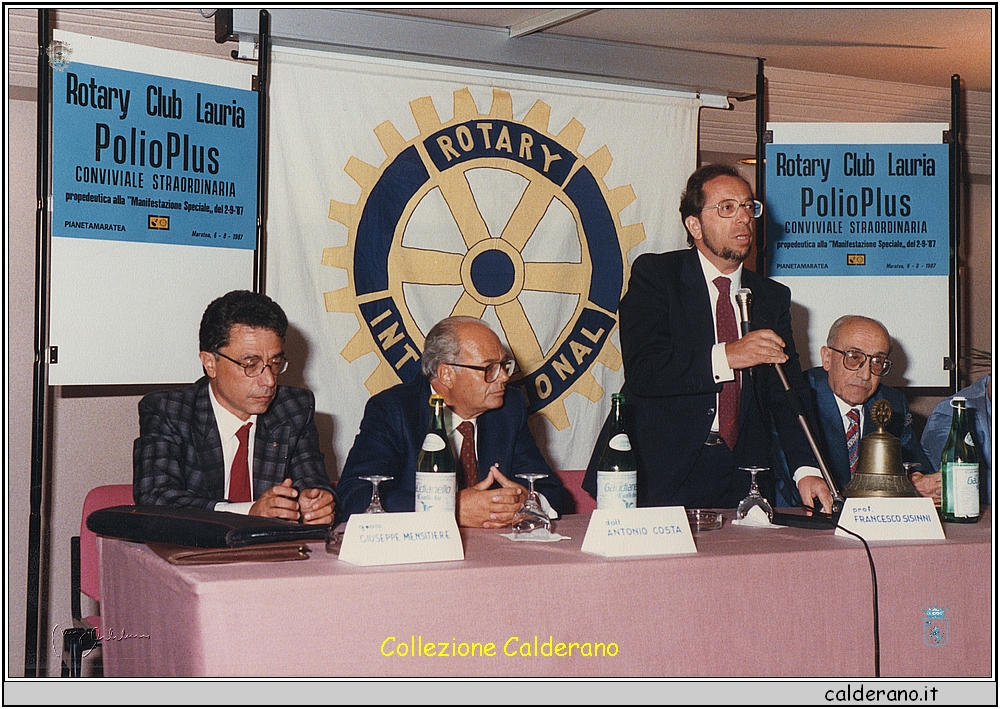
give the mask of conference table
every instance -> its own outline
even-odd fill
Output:
[[[572,515],[557,521],[555,531],[571,538],[553,543],[516,542],[501,536],[502,530],[463,529],[464,561],[372,567],[349,566],[314,542],[308,560],[191,566],[172,565],[143,544],[101,537],[101,626],[105,676],[207,677],[874,677],[875,665],[872,577],[862,542],[824,530],[733,526],[734,510],[727,510],[722,529],[694,533],[697,554],[612,560],[580,551],[590,515]],[[944,541],[869,542],[877,574],[881,677],[990,677],[992,643],[992,512],[988,507],[976,525],[946,524]]]

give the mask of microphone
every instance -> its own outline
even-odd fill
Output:
[[[750,331],[750,305],[752,301],[752,292],[749,288],[741,287],[737,292],[735,296],[740,315],[740,322],[741,336],[746,336]]]

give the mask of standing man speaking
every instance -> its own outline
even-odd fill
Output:
[[[629,286],[619,308],[624,363],[626,399],[635,410],[634,442],[638,468],[638,505],[734,508],[749,491],[750,476],[738,467],[752,465],[771,467],[771,414],[791,469],[817,465],[773,365],[781,365],[801,401],[806,391],[792,337],[789,288],[742,268],[753,246],[755,219],[763,213],[762,204],[754,199],[749,183],[731,166],[706,165],[690,176],[679,207],[692,249],[639,256],[633,264]],[[818,499],[829,512],[833,498],[821,477],[801,476],[798,488],[803,500]],[[752,291],[751,332],[740,338],[735,295],[741,287]],[[782,479],[778,485],[795,485]]]

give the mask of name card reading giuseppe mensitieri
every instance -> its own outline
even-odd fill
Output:
[[[454,513],[446,512],[430,512],[426,513],[390,513],[373,515],[361,514],[352,515],[348,521],[338,559],[354,565],[369,566],[463,560],[464,552]]]
[[[850,498],[845,501],[839,525],[861,536],[867,540],[916,540],[945,539],[944,532],[931,498]],[[850,535],[839,529],[834,533],[838,536],[850,537]]]
[[[697,553],[684,507],[679,506],[642,508],[594,510],[582,547],[583,552],[610,557],[634,557]]]

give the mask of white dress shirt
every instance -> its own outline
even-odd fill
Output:
[[[865,419],[863,406],[852,406],[835,394],[833,395],[840,412],[845,435],[845,443],[847,431],[851,424],[848,414],[852,409],[857,411],[859,416],[859,442],[864,433],[864,423]],[[797,484],[801,478],[807,475],[822,477],[821,471],[817,468],[810,466],[804,466],[796,470],[794,476],[794,480]]]
[[[445,421],[445,426],[452,444],[453,454],[457,463],[461,468],[461,451],[464,437],[457,428],[462,423],[466,421],[446,406],[444,415]],[[551,519],[557,518],[558,514],[550,505],[543,494],[537,493],[543,510]],[[476,448],[476,458],[478,463],[479,459],[478,446],[479,438],[477,418],[467,420],[473,424],[474,441]],[[506,477],[519,484],[524,484],[505,472],[501,471]],[[432,382],[431,389],[437,393]],[[459,470],[460,474],[465,472]]]
[[[718,326],[716,314],[716,304],[720,293],[713,280],[720,276],[724,276],[730,279],[730,288],[729,299],[736,315],[735,294],[740,288],[743,265],[741,263],[732,274],[724,274],[698,250],[698,255],[701,261],[702,269],[711,299],[711,309],[713,321],[713,329],[717,339]],[[736,373],[729,365],[725,349],[726,343],[716,343],[712,349],[712,366],[715,383],[724,383],[735,380]],[[717,394],[716,413],[710,429],[714,432],[719,432],[718,398]]]
[[[257,415],[251,415],[248,421],[241,420],[221,405],[215,396],[211,384],[209,388],[210,399],[223,448],[225,480],[224,489],[228,498],[232,464],[239,446],[239,441],[235,433],[249,421],[251,425],[248,440],[248,465],[250,473],[250,488],[252,497],[253,483],[253,466]],[[248,514],[254,502],[237,502],[221,501],[215,504],[215,511],[226,511],[241,514]]]

